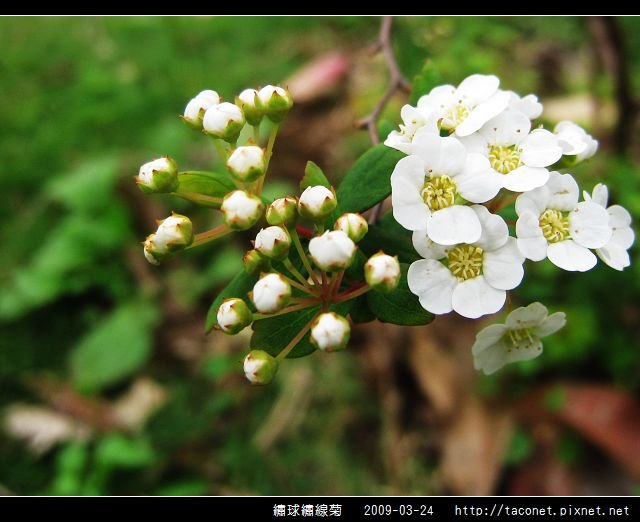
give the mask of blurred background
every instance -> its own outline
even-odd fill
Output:
[[[356,157],[370,146],[366,132],[354,129],[354,121],[368,113],[384,92],[388,78],[383,59],[371,51],[381,22],[376,18],[81,17],[77,18],[0,18],[0,242],[0,494],[189,494],[640,494],[640,266],[637,245],[631,253],[636,262],[622,274],[600,263],[591,273],[571,275],[546,263],[528,264],[525,282],[512,297],[516,306],[538,300],[568,315],[568,327],[546,342],[543,356],[484,378],[474,372],[470,354],[475,332],[487,323],[446,316],[426,327],[404,328],[372,323],[357,327],[349,351],[332,357],[321,354],[285,363],[273,386],[254,388],[247,384],[240,367],[249,337],[204,336],[205,314],[217,291],[238,271],[250,235],[188,251],[155,268],[145,263],[140,242],[171,209],[191,216],[198,231],[208,229],[215,216],[178,199],[142,196],[133,183],[139,165],[161,155],[171,155],[183,169],[208,169],[216,160],[210,142],[177,118],[190,98],[207,87],[230,99],[244,88],[280,82],[290,85],[297,103],[278,138],[270,182],[274,194],[295,189],[307,160],[315,160],[336,183]],[[403,71],[411,79],[430,58],[446,82],[455,84],[473,72],[499,74],[503,88],[541,96],[547,125],[569,117],[587,128],[602,144],[597,157],[572,172],[589,191],[599,180],[610,184],[612,197],[640,220],[638,113],[640,78],[640,19],[430,17],[396,19],[393,28],[394,47]],[[396,126],[404,99],[399,94],[384,111],[382,129]]]

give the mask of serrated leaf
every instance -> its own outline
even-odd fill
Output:
[[[251,348],[265,350],[273,356],[277,356],[315,316],[321,309],[320,305],[306,309],[278,316],[268,319],[261,319],[253,323],[253,333],[250,343]],[[309,355],[317,349],[311,343],[308,331],[286,358],[297,358]],[[353,303],[350,301],[331,306],[330,310],[346,317]]]
[[[421,258],[415,250],[412,243],[412,232],[405,229],[394,220],[392,212],[388,212],[380,219],[376,225],[370,225],[367,235],[363,238],[359,244],[362,251],[369,255],[371,255],[381,250],[390,255],[397,255],[400,261],[406,263],[410,263]]]
[[[383,200],[391,194],[390,177],[397,162],[405,156],[403,153],[380,144],[368,150],[358,159],[346,175],[339,187],[337,193],[338,204],[341,212],[364,212]]]
[[[258,274],[249,274],[243,269],[236,274],[236,275],[220,293],[216,297],[209,308],[206,321],[205,332],[209,333],[213,328],[217,326],[217,311],[220,305],[226,298],[237,297],[243,299],[251,306],[247,293],[251,291],[258,279]]]
[[[305,168],[305,173],[300,183],[300,192],[304,191],[307,187],[320,185],[330,189],[331,185],[321,168],[315,163],[311,161],[308,161]]]
[[[417,297],[408,289],[407,276],[408,265],[401,263],[401,278],[398,286],[393,292],[385,293],[375,291],[371,291],[366,294],[369,307],[373,314],[382,322],[386,322],[400,325],[411,326],[428,324],[433,320],[434,316],[422,308]]]
[[[180,197],[193,201],[204,206],[219,208],[221,204],[209,201],[205,198],[197,198],[197,194],[217,198],[222,198],[228,193],[236,189],[235,185],[228,174],[200,171],[186,171],[178,173],[179,187],[176,194]]]
[[[135,301],[120,306],[84,337],[71,353],[70,364],[74,384],[82,390],[94,391],[115,383],[132,374],[146,362],[151,351],[152,330],[158,319],[158,312],[153,301]]]
[[[419,74],[414,79],[409,101],[410,105],[416,105],[421,96],[427,94],[435,87],[442,84],[442,79],[440,74],[433,62],[431,60],[427,60]]]

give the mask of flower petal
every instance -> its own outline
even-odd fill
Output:
[[[462,137],[471,135],[477,131],[490,120],[498,115],[506,109],[509,101],[509,95],[503,92],[497,92],[487,100],[479,104],[473,108],[467,117],[456,128],[456,135]]]
[[[525,115],[519,112],[507,109],[486,123],[479,132],[487,141],[489,144],[496,145],[509,146],[517,144],[521,141],[529,134],[531,127],[531,122]]]
[[[465,317],[473,319],[499,311],[504,304],[506,297],[506,292],[503,290],[497,290],[490,286],[482,275],[462,282],[457,285],[453,292],[452,301],[453,309],[459,314]]]
[[[504,342],[500,341],[492,346],[491,349],[486,351],[474,358],[474,368],[477,370],[481,370],[486,375],[490,375],[496,372],[506,365],[508,361],[506,356],[507,352]]]
[[[623,248],[611,242],[601,249],[596,249],[596,253],[603,262],[615,270],[621,271],[630,265],[630,257],[626,248]]]
[[[512,91],[506,91],[510,94],[509,108],[521,112],[531,120],[538,118],[542,114],[543,108],[542,104],[538,100],[537,96],[532,94],[527,95],[522,98]]]
[[[596,203],[604,207],[607,207],[608,199],[608,190],[607,186],[599,182],[594,188],[592,192],[592,200]]]
[[[416,251],[425,259],[433,259],[437,260],[446,257],[447,247],[436,243],[429,239],[426,230],[419,230],[413,232],[412,239],[413,245]]]
[[[503,187],[514,192],[527,192],[545,185],[549,178],[549,171],[545,168],[536,168],[525,166],[521,166],[503,176]]]
[[[503,324],[493,324],[486,327],[477,334],[474,344],[472,347],[472,353],[474,357],[479,355],[498,342],[509,329]]]
[[[527,212],[534,214],[535,216],[539,216],[547,208],[550,197],[550,193],[547,187],[543,186],[529,192],[524,193],[517,197],[515,207],[517,215],[520,216]]]
[[[620,248],[627,250],[631,247],[634,241],[635,237],[635,233],[631,227],[626,227],[622,228],[618,228],[613,230],[612,236],[609,242],[606,246],[613,244]]]
[[[516,226],[517,244],[520,251],[526,258],[535,261],[540,261],[547,257],[548,244],[539,225],[539,217],[530,212],[524,212],[517,221]]]
[[[456,95],[464,102],[473,105],[483,102],[493,95],[498,89],[500,81],[498,77],[494,75],[489,75],[473,74],[464,79],[457,88]]]
[[[394,130],[388,135],[384,142],[385,146],[398,150],[406,154],[410,154],[411,150],[411,142],[409,138],[404,134],[398,131]]]
[[[569,271],[575,271],[584,272],[589,270],[595,266],[597,262],[596,256],[588,249],[569,239],[564,241],[550,244],[547,249],[547,255],[550,261],[560,268]]]
[[[391,177],[393,214],[399,224],[410,230],[418,230],[426,227],[426,223],[430,215],[430,211],[422,199],[421,192],[424,182],[424,164],[417,156],[408,156],[400,160],[396,165]]]
[[[570,174],[562,174],[554,171],[550,173],[549,180],[546,186],[549,191],[549,199],[546,207],[563,211],[569,211],[573,209],[578,202],[579,196],[579,187],[574,177]]]
[[[557,312],[550,315],[543,320],[541,324],[533,329],[533,333],[541,338],[548,336],[556,332],[562,328],[566,325],[566,314],[563,312]]]
[[[473,243],[479,239],[482,231],[480,222],[476,214],[470,207],[458,205],[453,206],[439,210],[433,213],[427,224],[427,232],[430,239],[442,245],[452,245],[460,243]]]
[[[516,309],[509,314],[505,322],[507,327],[512,330],[516,330],[535,327],[540,325],[548,315],[548,310],[541,302],[534,302],[525,307],[521,307]]]
[[[542,353],[542,348],[543,346],[541,340],[537,337],[533,336],[530,338],[526,338],[519,340],[516,346],[507,346],[507,351],[506,358],[507,364],[518,362],[521,362],[532,359],[538,356]]]
[[[521,283],[524,273],[523,264],[524,258],[517,246],[517,241],[513,238],[508,238],[507,244],[492,252],[485,252],[483,264],[483,273],[486,280],[493,288],[504,290],[510,290],[516,287]]]
[[[619,205],[611,205],[607,210],[610,217],[609,224],[613,229],[623,228],[631,226],[632,218],[628,210],[623,207]]]
[[[456,101],[455,98],[456,88],[451,85],[442,85],[434,88],[427,94],[422,96],[418,101],[417,108],[421,110],[427,110],[431,108],[435,108],[441,111],[447,108]]]
[[[468,154],[474,153],[482,155],[488,159],[489,151],[489,145],[486,139],[479,133],[475,133],[468,136],[462,137],[458,137],[459,141],[464,145],[466,149]]]
[[[468,154],[464,167],[461,173],[455,176],[455,181],[457,189],[461,196],[468,201],[475,203],[483,203],[495,197],[502,187],[503,180],[501,175],[492,168],[488,159],[482,155],[473,153],[475,154]]]
[[[609,214],[603,207],[591,202],[581,202],[569,214],[570,231],[572,239],[579,245],[589,248],[599,248],[605,246],[610,240],[612,233],[611,227],[609,225]]]
[[[520,143],[521,153],[521,161],[526,165],[532,167],[546,167],[553,164],[559,160],[563,154],[563,150],[558,141],[557,137],[549,131],[542,129],[535,129]]]
[[[414,138],[411,150],[411,153],[421,158],[424,163],[425,173],[437,175],[443,175],[454,176],[462,170],[466,161],[466,150],[462,144],[456,139],[452,137],[441,137],[437,135],[429,133],[418,133]]]
[[[496,214],[492,214],[485,206],[479,205],[474,205],[470,207],[476,214],[480,222],[482,229],[481,237],[474,243],[486,251],[492,251],[498,249],[506,243],[509,236],[507,224],[502,217]]]
[[[411,292],[418,296],[421,305],[428,311],[435,314],[443,314],[452,311],[452,296],[454,289],[458,284],[458,280],[453,275],[443,264],[436,260],[428,259],[417,261],[411,264],[408,271],[408,285]]]

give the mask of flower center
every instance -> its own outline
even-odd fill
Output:
[[[522,165],[520,157],[520,150],[514,145],[510,146],[498,145],[489,145],[489,159],[491,164],[494,169],[502,174],[507,174]]]
[[[441,128],[450,131],[452,131],[467,118],[470,112],[469,108],[460,102],[451,107],[445,114],[443,119],[441,123]]]
[[[452,179],[447,175],[431,177],[424,185],[421,194],[426,205],[433,211],[435,211],[452,206],[454,204],[457,193],[456,186]]]
[[[539,226],[541,227],[544,237],[551,243],[555,243],[567,239],[570,235],[570,227],[568,218],[561,211],[554,209],[546,209],[541,215],[539,219]]]
[[[509,351],[512,349],[520,349],[520,342],[524,339],[529,339],[529,345],[531,345],[535,342],[529,329],[525,328],[523,329],[513,330],[509,330],[507,334],[504,336],[505,340],[510,346]]]
[[[483,249],[479,247],[471,245],[460,245],[450,250],[447,254],[448,266],[450,271],[461,281],[463,281],[477,277],[482,273],[483,257]]]

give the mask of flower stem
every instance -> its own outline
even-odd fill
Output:
[[[223,224],[213,229],[195,235],[194,240],[188,248],[192,248],[209,242],[220,238],[233,232],[233,230],[225,224]]]
[[[344,270],[335,274],[334,274],[332,282],[330,288],[329,299],[332,303],[339,291],[345,272]]]
[[[301,243],[299,236],[296,229],[294,228],[289,230],[290,235],[295,246],[307,272],[312,279],[316,287],[320,287],[320,283],[317,278],[312,268],[308,258]]]
[[[273,151],[274,144],[279,130],[279,124],[273,124],[269,136],[266,150],[265,155],[265,166],[264,175],[257,181],[255,194],[259,195],[261,194],[263,186],[268,170]]]
[[[276,357],[277,362],[281,362],[285,358],[302,339],[304,337],[319,314],[315,314],[311,319],[289,343]]]
[[[350,300],[360,296],[364,294],[370,290],[369,284],[365,284],[365,285],[355,290],[349,291],[345,293],[336,295],[336,296],[333,300],[334,303],[338,303]]]
[[[178,190],[170,194],[176,196],[195,203],[204,203],[202,202],[218,205],[222,204],[224,198],[215,197],[193,192],[183,191],[178,188]]]
[[[299,283],[293,279],[281,273],[280,275],[292,286],[307,294],[315,295],[315,293],[309,288]]]
[[[315,293],[315,289],[310,286],[308,282],[304,277],[293,264],[289,258],[286,258],[283,262],[284,265],[289,271],[302,285],[306,287],[309,292]]]
[[[259,124],[252,126],[253,128],[253,139],[255,143],[256,146],[259,146],[260,140],[260,128]]]
[[[228,158],[228,151],[225,146],[224,144],[223,146],[222,140],[215,138],[213,138],[213,142],[219,157],[220,161],[224,164],[225,164]]]
[[[293,312],[305,309],[319,304],[319,301],[312,302],[307,302],[293,305],[285,308],[275,313],[269,314],[257,313],[253,314],[253,320],[255,321],[263,319],[267,319]]]

